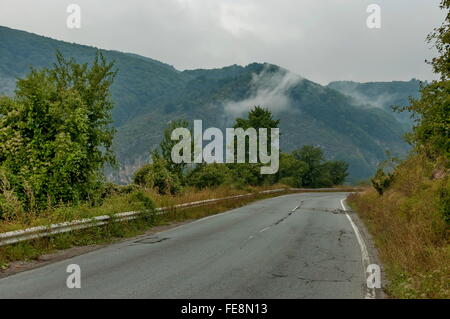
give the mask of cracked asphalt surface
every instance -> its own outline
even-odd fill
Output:
[[[340,200],[346,197],[348,193],[303,193],[286,195],[255,202],[249,205],[193,222],[146,237],[135,238],[78,256],[0,279],[0,298],[363,298],[365,280],[360,248],[349,221],[341,210]],[[78,264],[81,269],[81,289],[68,289],[65,281],[69,275],[66,271],[69,264]]]

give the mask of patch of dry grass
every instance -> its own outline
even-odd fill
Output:
[[[134,198],[132,193],[128,194],[114,195],[105,199],[101,206],[93,207],[87,204],[82,204],[75,206],[62,206],[53,208],[38,214],[32,212],[20,213],[16,214],[14,220],[4,220],[0,222],[0,232],[4,232],[60,222],[71,221],[77,219],[88,218],[102,215],[106,215],[129,211],[134,211],[142,209],[141,203],[137,202]],[[220,187],[212,189],[208,189],[198,190],[194,188],[186,188],[180,193],[176,195],[161,195],[152,189],[146,189],[142,191],[153,200],[157,207],[168,207],[179,204],[209,199],[216,198],[221,198],[230,196],[256,192],[269,189],[286,188],[286,185],[273,185],[269,187],[248,187],[244,189],[235,189],[227,187]]]
[[[360,194],[353,194],[349,197],[348,201],[365,222],[374,238],[380,257],[386,268],[389,283],[387,293],[394,298],[450,298],[450,262],[449,227],[444,218],[445,210],[443,194],[450,194],[450,179],[448,173],[437,179],[432,178],[433,167],[422,157],[417,155],[404,162],[397,170],[393,185],[381,197],[375,190],[370,189]]]

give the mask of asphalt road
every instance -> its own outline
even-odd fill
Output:
[[[132,239],[62,261],[7,277],[0,280],[0,298],[364,298],[364,287],[365,279],[360,246],[347,216],[342,211],[334,210],[341,208],[340,200],[346,197],[347,193],[302,193],[282,196],[255,202],[246,206],[167,230],[151,236]],[[68,264],[78,264],[81,270],[81,288],[68,289],[65,281],[70,274],[66,272]]]

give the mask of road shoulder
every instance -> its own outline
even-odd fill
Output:
[[[372,236],[369,232],[366,226],[363,221],[359,218],[358,213],[354,211],[349,206],[346,200],[344,200],[347,210],[346,212],[351,218],[359,230],[360,234],[363,239],[365,243],[371,264],[375,264],[379,266],[381,270],[381,288],[375,289],[375,299],[384,299],[389,297],[385,292],[385,288],[387,287],[387,281],[384,267],[380,260],[379,255]]]

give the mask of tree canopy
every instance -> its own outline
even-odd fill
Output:
[[[101,54],[97,54],[92,64],[78,64],[73,60],[67,60],[58,52],[53,67],[39,70],[33,69],[25,78],[17,80],[17,88],[13,97],[0,97],[0,168],[3,177],[2,188],[9,187],[27,209],[39,209],[62,202],[76,202],[91,198],[102,177],[101,170],[105,163],[114,164],[114,156],[111,149],[114,131],[110,124],[113,104],[110,98],[109,89],[117,72],[113,70],[113,63],[108,63]]]
[[[435,73],[439,75],[441,79],[433,81],[428,85],[422,87],[420,99],[410,99],[411,106],[398,109],[411,111],[415,120],[415,125],[412,133],[408,135],[409,141],[416,146],[416,149],[424,152],[431,158],[442,156],[446,158],[450,158],[450,49],[450,0],[442,0],[441,6],[447,13],[445,20],[441,26],[437,28],[428,36],[428,41],[439,51],[439,56],[434,58],[429,62],[432,66]]]

